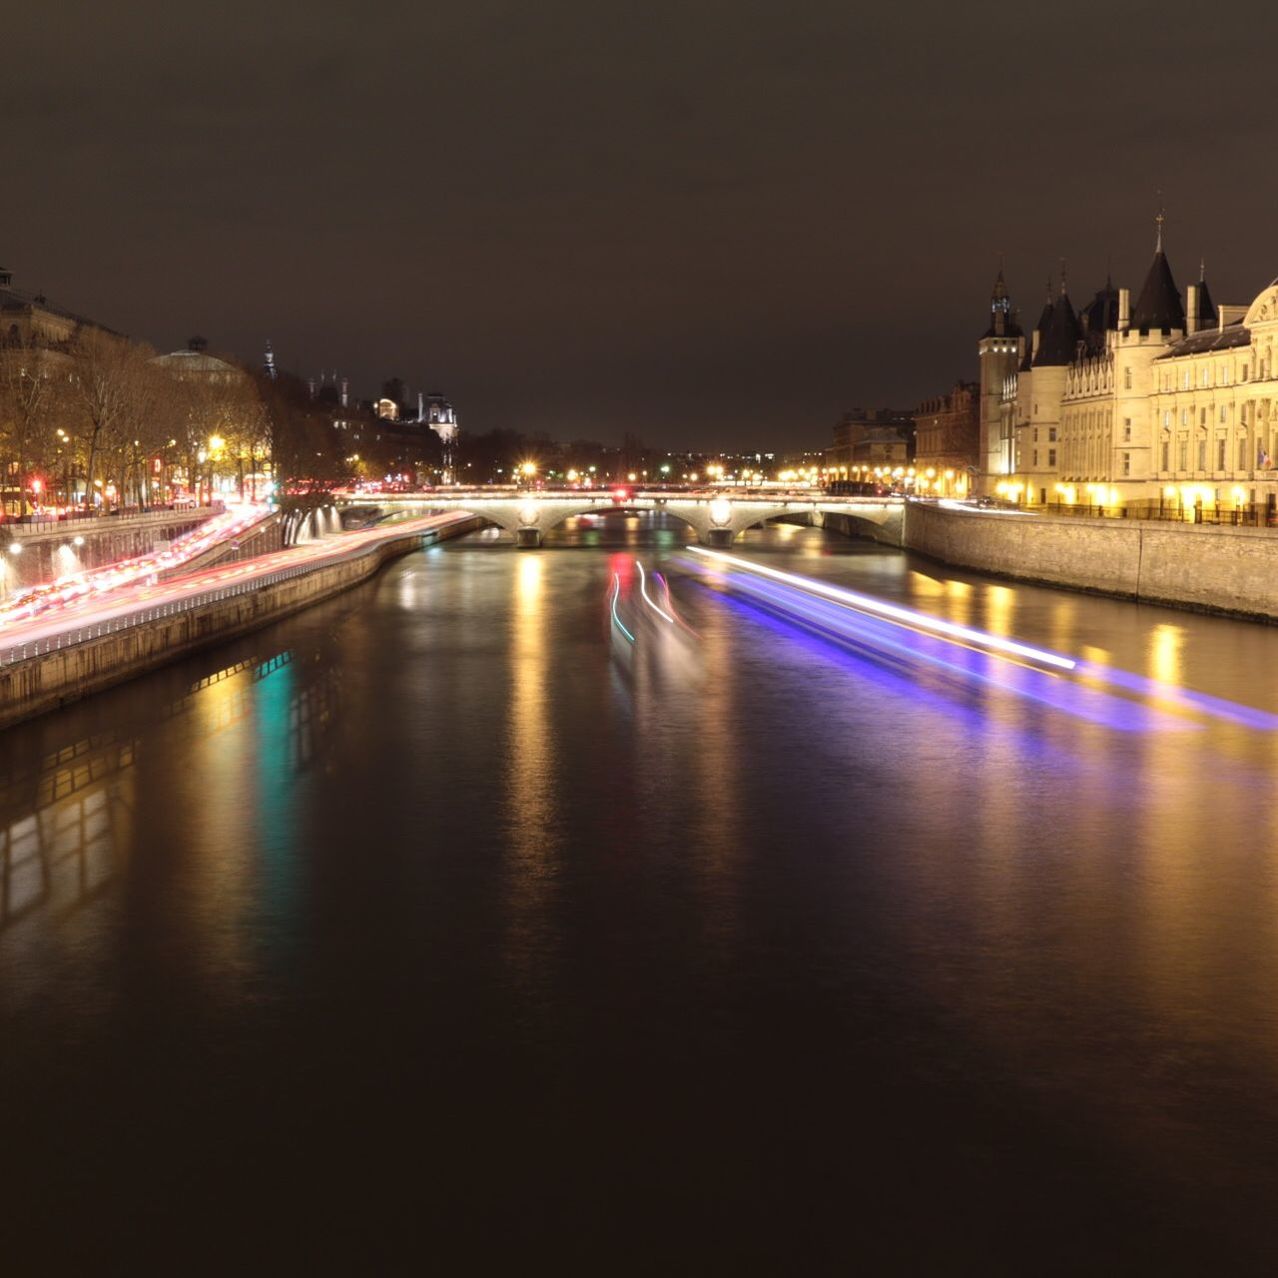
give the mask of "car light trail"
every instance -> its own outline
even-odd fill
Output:
[[[270,511],[266,505],[245,505],[228,508],[223,514],[214,516],[176,540],[164,550],[122,560],[100,567],[61,576],[54,581],[17,590],[0,608],[0,628],[8,628],[67,608],[90,596],[98,598],[187,564],[220,544],[225,544],[265,518]],[[71,549],[65,545],[60,551]]]
[[[636,558],[635,562],[639,572],[640,580],[640,592],[645,603],[666,621],[671,624],[675,624],[675,618],[655,603],[648,593],[647,588],[647,579],[641,562]]]
[[[0,666],[137,624],[164,615],[174,615],[208,599],[252,590],[288,575],[295,575],[353,559],[382,545],[416,535],[426,537],[473,518],[467,512],[427,516],[393,528],[363,530],[215,568],[199,570],[182,577],[156,581],[148,577],[105,593],[92,592],[62,604],[53,614],[18,619],[0,630]]]
[[[1073,671],[1078,663],[1070,658],[1009,639],[977,630],[812,579],[785,572],[735,556],[689,545],[687,550],[702,557],[775,580],[807,593],[820,595],[844,607],[886,618],[892,622],[957,640],[988,650],[1040,663],[1064,671]]]

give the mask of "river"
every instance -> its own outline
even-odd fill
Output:
[[[809,528],[749,532],[733,554],[1088,663],[1088,684],[960,650],[951,661],[911,632],[901,647],[835,637],[705,570],[674,525],[616,519],[570,527],[539,552],[517,552],[481,534],[411,555],[338,600],[0,735],[3,890],[0,900],[0,1230],[13,1273],[311,1270],[472,1272],[548,1266],[572,1273],[1262,1271],[1278,1238],[1269,1214],[1278,1189],[1278,629],[981,578]]]

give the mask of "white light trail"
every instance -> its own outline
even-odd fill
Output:
[[[1066,671],[1073,671],[1078,663],[1070,658],[1009,639],[950,622],[818,581],[768,567],[739,557],[688,545],[687,550],[697,555],[776,580],[809,593],[817,594],[850,608],[887,618],[893,621],[990,650],[1038,662]]]
[[[611,612],[612,620],[631,643],[635,643],[635,637],[625,626],[620,619],[617,610],[617,604],[620,593],[620,584],[619,573],[613,572],[613,584],[614,588],[611,603]]]
[[[651,608],[670,624],[675,624],[675,618],[654,602],[647,592],[645,572],[640,561],[636,559],[635,562],[639,572],[641,597]]]

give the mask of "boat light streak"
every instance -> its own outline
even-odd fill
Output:
[[[729,576],[729,599],[748,610],[762,613],[837,646],[870,663],[912,676],[922,666],[944,679],[954,680],[954,687],[986,687],[1098,725],[1122,731],[1191,731],[1201,725],[1097,688],[1085,687],[1048,669],[1025,662],[1005,660],[999,655],[841,606],[784,584],[779,585],[735,572]]]
[[[646,575],[641,563],[637,558],[635,562],[639,572],[641,595],[646,604],[670,624],[674,624],[676,619],[654,602],[648,593]]]
[[[635,643],[635,637],[625,626],[620,619],[617,610],[617,604],[620,593],[620,582],[619,573],[613,572],[613,592],[611,602],[611,616],[614,623],[631,643]]]
[[[881,616],[898,623],[969,643],[989,650],[1032,660],[1065,671],[1073,671],[1078,663],[1073,659],[1009,639],[977,630],[812,579],[785,572],[738,557],[695,546],[688,546],[687,550],[697,555],[776,580],[806,592],[820,595],[846,607]]]

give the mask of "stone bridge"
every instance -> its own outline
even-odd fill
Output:
[[[546,533],[574,516],[612,512],[662,512],[689,525],[703,546],[729,546],[741,531],[777,519],[829,528],[851,536],[862,536],[895,546],[901,546],[904,503],[901,497],[829,497],[809,492],[680,492],[639,489],[624,496],[606,489],[558,492],[493,489],[463,490],[444,489],[436,492],[347,499],[349,505],[374,505],[384,511],[415,513],[456,510],[470,513],[514,534],[519,546],[540,547]]]

